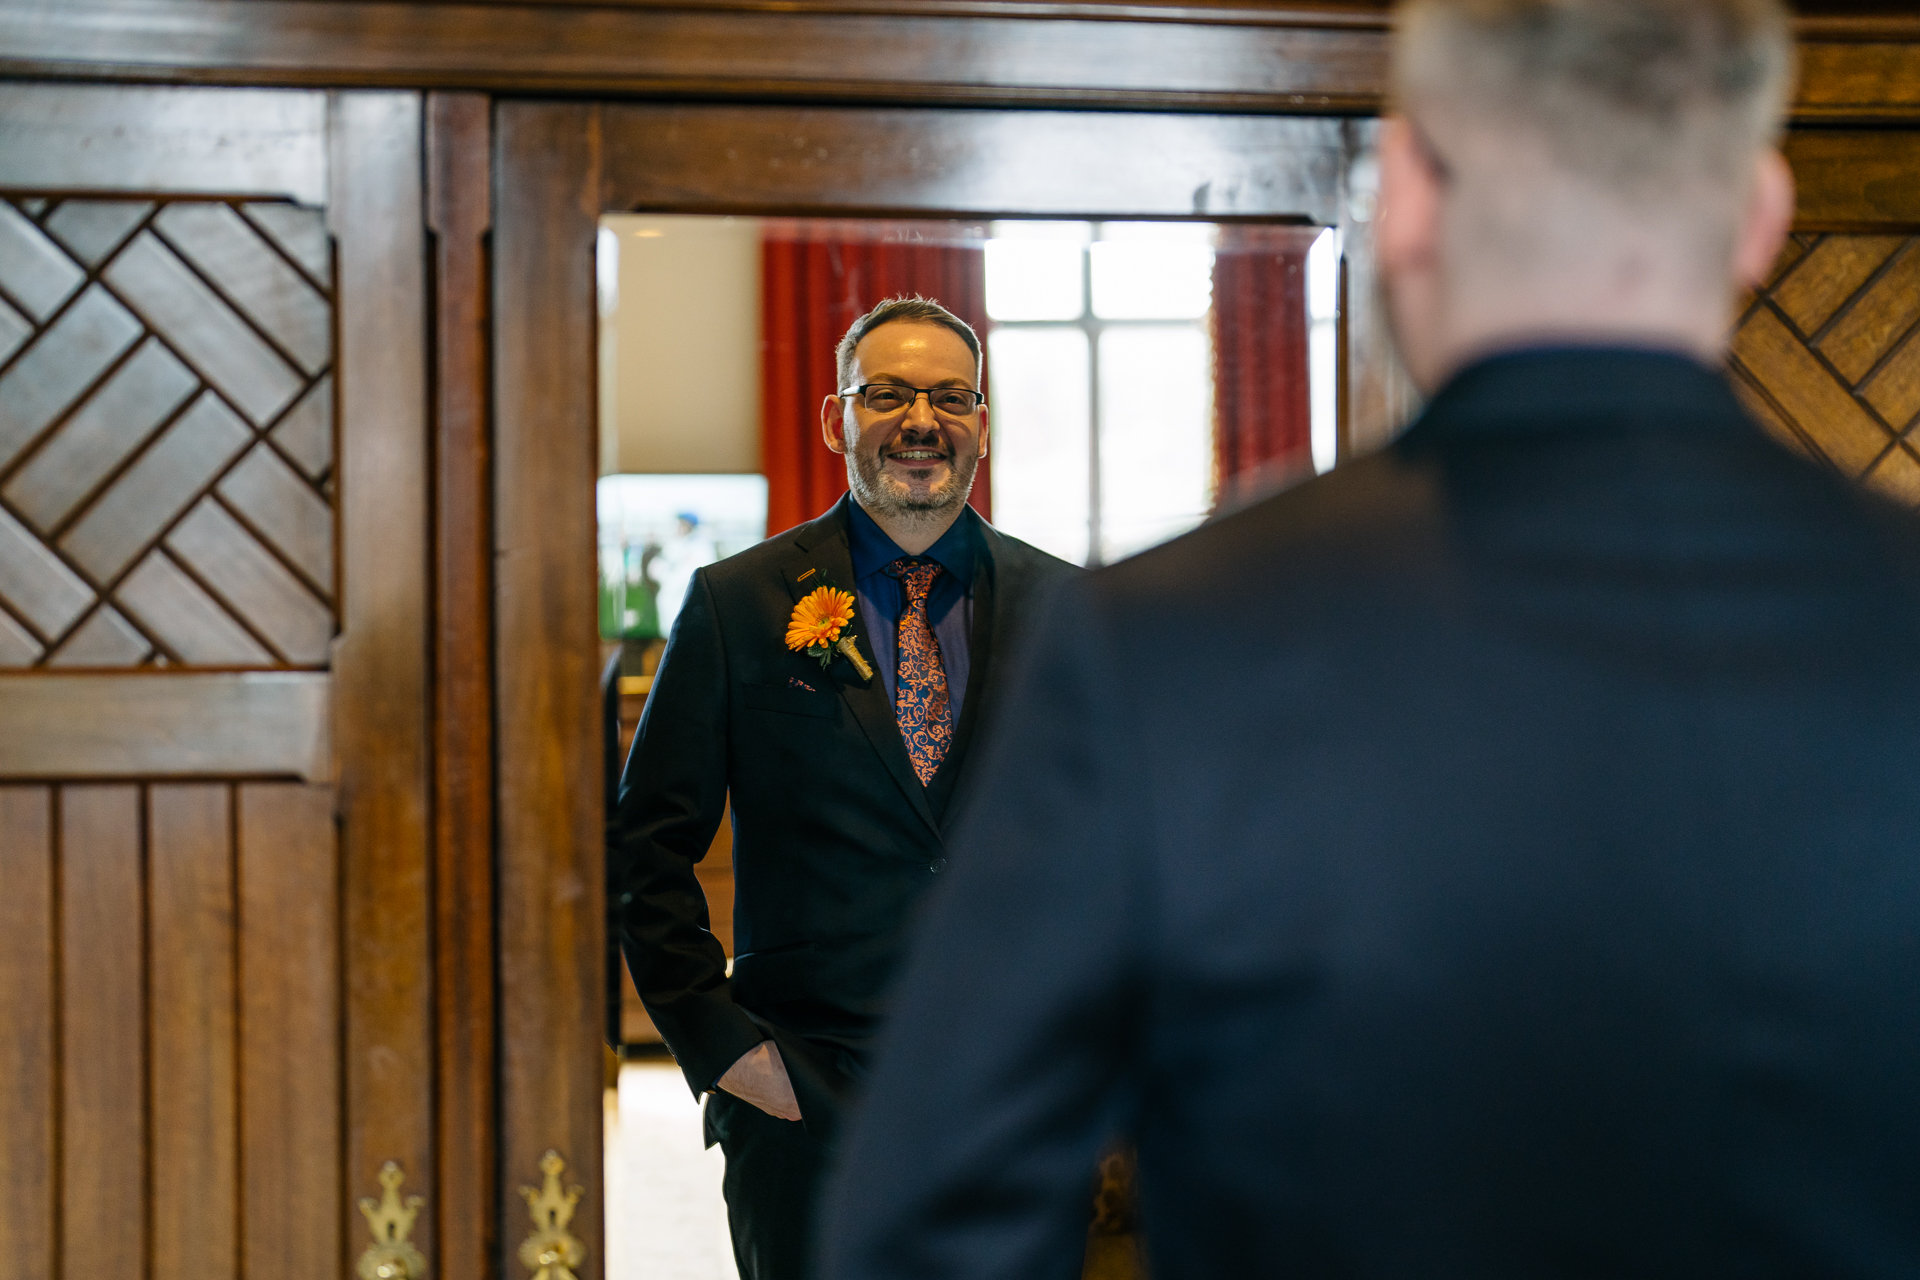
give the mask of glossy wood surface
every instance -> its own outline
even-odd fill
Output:
[[[1342,143],[1339,121],[1195,114],[772,107],[609,105],[602,110],[606,155],[605,208],[782,213],[896,213],[974,215],[1294,218],[1329,225],[1338,220]]]
[[[0,74],[69,76],[89,67],[104,73],[271,83],[402,84],[449,88],[895,101],[1117,105],[1316,111],[1364,107],[1378,98],[1385,63],[1377,18],[1362,26],[1140,22],[847,12],[581,8],[551,5],[314,4],[290,0],[255,0],[239,12],[220,0],[103,0],[77,8],[44,8],[15,0],[0,9]]]
[[[0,778],[231,776],[325,778],[331,774],[331,678],[319,673],[189,673],[185,674],[24,674],[0,677],[0,722],[9,727],[0,737]]]
[[[844,3],[630,3],[591,7],[565,3],[417,4],[307,0],[99,0],[53,6],[10,0],[0,4],[0,76],[83,77],[290,85],[398,85],[514,92],[936,104],[1041,105],[1312,113],[1378,110],[1385,91],[1385,20],[1377,4],[1272,7],[1237,3],[1180,5],[863,1]],[[1909,10],[1878,3],[1859,7],[1879,16],[1807,18],[1802,107],[1808,118],[1873,120],[1920,116],[1910,77],[1920,25]]]
[[[59,1166],[45,1171],[59,1187],[61,1275],[141,1277],[146,1271],[151,1228],[147,1187],[149,1165],[145,875],[140,788],[130,785],[63,787],[60,794],[58,935],[59,1027]]]
[[[401,1163],[414,1194],[434,1193],[434,1048],[431,884],[429,678],[430,557],[427,500],[430,485],[426,334],[427,319],[421,97],[406,93],[361,92],[337,94],[332,101],[330,219],[338,244],[339,368],[344,632],[335,649],[337,742],[345,839],[347,1184],[353,1195],[379,1194],[378,1172],[388,1159]],[[430,1256],[435,1246],[432,1219],[423,1216],[414,1228],[414,1243]],[[361,1240],[367,1228],[356,1210],[345,1210],[347,1238]]]
[[[234,802],[240,991],[239,1021],[242,1242],[247,1276],[288,1280],[339,1280],[357,1254],[366,1228],[343,1237],[342,1136],[345,1121],[341,1053],[340,863],[334,790],[327,787],[275,784],[237,786]]]
[[[597,107],[507,102],[497,106],[494,309],[496,461],[495,590],[498,750],[498,875],[502,1254],[527,1231],[527,1211],[513,1188],[538,1184],[538,1160],[551,1147],[568,1162],[567,1179],[586,1187],[573,1232],[594,1245],[581,1280],[602,1276],[601,1093],[603,1083],[604,835],[599,714],[594,485],[596,470],[594,243],[597,229],[601,131]],[[507,1256],[501,1273],[518,1274]]]
[[[487,255],[491,194],[491,106],[481,94],[434,94],[427,99],[428,220],[434,234],[435,632],[435,959],[438,1114],[438,1274],[448,1280],[481,1280],[488,1276],[495,1235],[495,1064],[491,616],[492,578]]]
[[[1903,228],[1920,230],[1920,131],[1804,130],[1789,135],[1785,148],[1799,187],[1798,224],[1805,229],[1834,231]],[[1920,95],[1920,62],[1903,82]]]
[[[238,994],[239,979],[232,789],[222,784],[152,786],[148,793],[147,857],[149,1029],[154,1228],[151,1273],[155,1280],[238,1280],[240,1261]]]
[[[315,92],[287,93],[240,89],[188,92],[160,86],[0,85],[0,186],[47,191],[144,191],[285,197],[311,206],[326,202],[325,95]],[[20,9],[0,7],[0,30],[32,18]],[[0,36],[0,75],[12,55],[26,48]]]
[[[7,888],[0,896],[0,1025],[7,1029],[0,1043],[0,1159],[0,1257],[10,1258],[21,1280],[52,1280],[57,1256],[57,1181],[48,1175],[56,1168],[57,992],[55,819],[52,788],[33,786],[0,786],[0,880]]]

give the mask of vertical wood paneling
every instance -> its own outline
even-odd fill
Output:
[[[237,789],[240,1010],[240,1119],[244,1273],[253,1280],[337,1280],[348,1275],[359,1246],[345,1248],[340,1178],[342,1095],[339,1031],[341,958],[339,946],[338,843],[333,794],[330,788],[285,784],[249,784]]]
[[[0,924],[0,1257],[18,1280],[51,1280],[56,1253],[55,1156],[55,1027],[54,882],[51,789],[42,787],[0,787]]]
[[[506,1253],[525,1232],[527,1217],[512,1188],[538,1182],[538,1159],[550,1147],[568,1160],[567,1179],[586,1187],[573,1230],[592,1248],[581,1280],[602,1275],[601,1133],[604,865],[592,492],[596,470],[593,249],[600,206],[600,114],[591,106],[503,103],[496,109],[497,149],[495,260],[497,645],[502,1176]],[[503,1274],[519,1274],[511,1255],[502,1261]]]
[[[145,1182],[149,1165],[145,1111],[147,1027],[144,973],[144,900],[140,788],[131,785],[62,787],[60,827],[60,990],[62,1277],[136,1277],[146,1273],[148,1234]]]
[[[332,99],[330,220],[338,241],[339,375],[343,633],[335,653],[345,859],[347,1183],[352,1195],[378,1194],[377,1172],[388,1159],[404,1166],[408,1192],[437,1198],[433,1157],[433,1016],[429,820],[429,452],[421,97],[410,93],[343,93]],[[413,1239],[430,1261],[437,1255],[431,1216],[420,1218]],[[354,1239],[366,1233],[357,1211],[341,1206]]]
[[[148,798],[149,956],[154,1280],[230,1280],[237,1275],[238,1211],[237,1017],[234,861],[229,787],[223,784],[152,785]]]
[[[435,308],[435,613],[435,958],[438,1107],[438,1274],[448,1280],[485,1280],[497,1231],[494,1165],[494,1065],[491,591],[491,480],[488,417],[486,236],[490,225],[491,104],[483,94],[434,94],[428,98],[428,218],[436,237]]]

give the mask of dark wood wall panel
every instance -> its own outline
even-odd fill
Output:
[[[238,1280],[239,1253],[237,1024],[238,1020],[236,910],[231,789],[224,784],[158,785],[148,789],[150,1068],[154,1280]]]
[[[435,94],[428,98],[428,214],[435,237],[436,726],[435,899],[439,1135],[438,1274],[448,1280],[482,1280],[491,1275],[495,1202],[492,665],[492,556],[487,279],[491,192],[491,103],[479,94]]]
[[[1784,146],[1800,187],[1798,221],[1803,228],[1826,231],[1907,229],[1920,231],[1920,132],[1833,130],[1808,130],[1791,133]],[[1920,49],[1917,45],[1915,63],[1905,82],[1920,95]]]
[[[1784,440],[1847,475],[1908,503],[1920,504],[1920,371],[1920,239],[1896,234],[1802,234],[1791,240],[1769,284],[1751,299],[1735,330],[1730,363],[1738,386],[1762,423]]]
[[[0,954],[0,1082],[0,1191],[0,1255],[23,1280],[52,1280],[56,1256],[56,1157],[55,886],[52,791],[47,787],[0,786]]]
[[[60,793],[60,1136],[61,1272],[63,1276],[139,1276],[145,1274],[150,1240],[147,1189],[151,1154],[147,1140],[147,1022],[142,802],[137,785],[66,787]]]
[[[99,0],[42,11],[20,2],[0,6],[0,75],[72,74],[89,64],[150,77],[288,84],[397,84],[435,88],[899,101],[1082,105],[1155,104],[1177,108],[1315,111],[1367,107],[1379,99],[1385,67],[1381,17],[1322,15],[1320,22],[1099,22],[924,14],[720,11],[520,5],[321,4],[257,0],[235,14],[217,0]]]
[[[1312,113],[1377,111],[1386,93],[1386,21],[1380,5],[1284,7],[1195,3],[1169,8],[1031,3],[916,4],[890,0],[819,4],[320,3],[298,0],[96,0],[52,6],[8,0],[0,8],[0,76],[110,77],[291,85],[385,86],[606,95],[1037,106],[1044,105]],[[1920,119],[1913,69],[1920,64],[1920,22],[1888,5],[1886,16],[1804,19],[1800,114],[1812,120]]]
[[[330,120],[332,185],[328,212],[338,244],[339,378],[343,634],[335,650],[336,732],[344,826],[347,1004],[347,1180],[355,1195],[378,1194],[378,1172],[388,1159],[402,1164],[411,1193],[435,1196],[429,720],[429,453],[422,101],[416,93],[335,94]],[[431,1217],[415,1225],[413,1242],[430,1257],[436,1252]],[[365,1235],[358,1211],[343,1207],[350,1236]]]
[[[568,1161],[567,1179],[587,1188],[572,1230],[585,1241],[602,1240],[601,1138],[604,864],[596,590],[593,569],[595,460],[593,247],[598,214],[600,124],[596,107],[507,102],[496,107],[495,314],[522,321],[496,330],[496,569],[502,1172],[503,1220],[516,1237],[527,1216],[512,1187],[538,1184],[538,1160],[551,1147]],[[592,1280],[603,1273],[597,1248],[581,1277]]]
[[[1338,193],[1343,190],[1341,122],[1260,116],[1067,112],[658,105],[615,105],[604,109],[608,209],[649,208],[787,213],[927,212],[990,215],[1295,218],[1328,226],[1339,222]]]
[[[340,1038],[342,1016],[338,837],[332,788],[292,784],[250,784],[237,787],[238,970],[240,977],[240,1163],[243,1249],[250,1280],[340,1280],[358,1248],[349,1250],[341,1183],[343,1096]]]
[[[326,187],[325,95],[226,88],[213,92],[119,84],[109,93],[85,84],[0,85],[0,186],[63,192],[213,193],[259,199],[286,199],[313,206],[324,202]],[[10,26],[30,16],[23,7],[6,0],[0,7],[0,26]],[[0,49],[15,50],[9,39],[0,36]]]

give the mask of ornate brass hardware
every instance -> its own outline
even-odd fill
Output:
[[[374,1241],[359,1257],[355,1271],[362,1280],[419,1280],[426,1275],[426,1259],[407,1239],[424,1202],[423,1196],[408,1196],[403,1204],[398,1190],[405,1180],[399,1163],[389,1160],[383,1166],[377,1178],[384,1189],[381,1199],[361,1198],[357,1205],[369,1224]]]
[[[567,1230],[584,1189],[576,1185],[562,1191],[560,1177],[567,1164],[556,1151],[549,1150],[539,1162],[545,1180],[540,1190],[522,1185],[520,1192],[528,1203],[535,1230],[520,1246],[518,1258],[534,1273],[533,1280],[578,1280],[574,1270],[584,1262],[586,1255],[585,1245]]]

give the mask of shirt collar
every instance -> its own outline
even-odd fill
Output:
[[[856,580],[863,579],[907,555],[856,501],[849,500],[848,532],[853,574]],[[937,541],[917,558],[934,561],[965,587],[970,587],[975,565],[975,550],[971,518],[964,508],[959,517]]]

